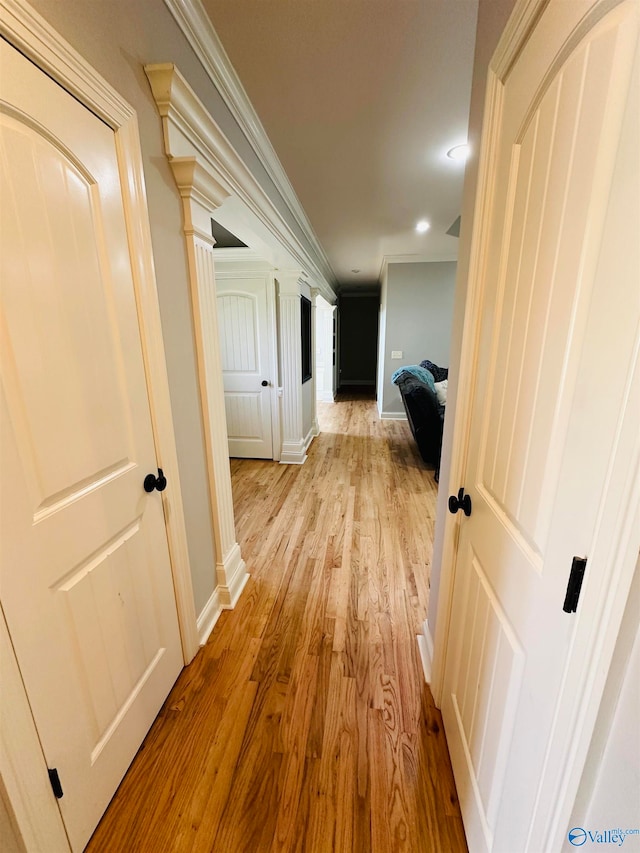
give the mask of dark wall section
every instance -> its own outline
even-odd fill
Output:
[[[376,378],[379,311],[379,293],[362,295],[346,294],[339,296],[338,304],[339,326],[339,359],[338,388],[361,385],[375,387]]]

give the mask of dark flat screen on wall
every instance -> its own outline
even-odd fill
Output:
[[[302,383],[304,383],[312,378],[312,354],[311,350],[312,340],[311,317],[311,304],[310,300],[301,295],[301,326],[302,348]]]

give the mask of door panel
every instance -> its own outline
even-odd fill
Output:
[[[269,337],[272,332],[269,317],[267,288],[274,286],[270,276],[259,275],[254,277],[236,274],[231,277],[223,273],[216,272],[219,333],[225,395],[225,404],[230,457],[273,459],[272,432],[272,417],[273,391],[276,381],[271,363]],[[268,386],[261,386],[263,381],[269,382]]]
[[[466,490],[472,495],[473,514],[461,522],[443,705],[443,715],[471,850],[543,850],[543,839],[529,834],[534,822],[545,826],[545,816],[537,813],[542,793],[559,783],[548,771],[553,762],[547,750],[559,710],[577,616],[561,611],[573,555],[590,557],[599,546],[599,503],[608,486],[607,468],[618,448],[618,425],[638,346],[637,264],[630,252],[614,280],[598,267],[613,176],[635,173],[630,160],[616,161],[638,32],[638,4],[624,2],[600,20],[584,18],[578,37],[574,28],[575,7],[550,4],[504,83],[493,213],[487,251],[478,356],[478,376],[472,410]],[[591,381],[594,363],[608,364],[611,378],[605,389]],[[630,209],[623,228],[627,245],[639,226]],[[596,308],[606,295],[617,307],[613,313]],[[602,571],[593,559],[591,572]]]
[[[0,54],[1,282],[1,527],[2,604],[47,763],[58,770],[65,796],[58,802],[73,849],[82,850],[183,665],[161,498],[142,489],[143,476],[157,468],[122,202],[114,132],[3,41]]]

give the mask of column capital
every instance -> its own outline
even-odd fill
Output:
[[[300,284],[307,284],[307,274],[305,270],[301,269],[277,269],[275,272],[275,277],[279,285],[279,291],[281,295],[300,295]]]

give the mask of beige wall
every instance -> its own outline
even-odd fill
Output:
[[[382,387],[377,390],[382,402],[381,410],[386,414],[403,416],[405,411],[399,390],[391,381],[392,374],[402,366],[419,364],[422,360],[427,359],[442,367],[448,367],[450,356],[450,343],[456,273],[456,261],[440,262],[389,263],[384,308],[384,352],[379,354],[383,359]],[[403,352],[402,359],[392,359],[390,353],[395,350]]]
[[[447,405],[443,443],[434,546],[430,584],[430,594],[428,619],[431,636],[435,636],[435,629],[443,544],[444,520],[448,495],[446,491],[449,478],[456,397],[469,268],[473,214],[476,195],[478,171],[478,155],[484,109],[484,99],[489,62],[515,4],[515,0],[480,0],[479,4],[471,98],[468,139],[472,149],[472,154],[467,164],[464,184],[460,239],[452,326]]]

